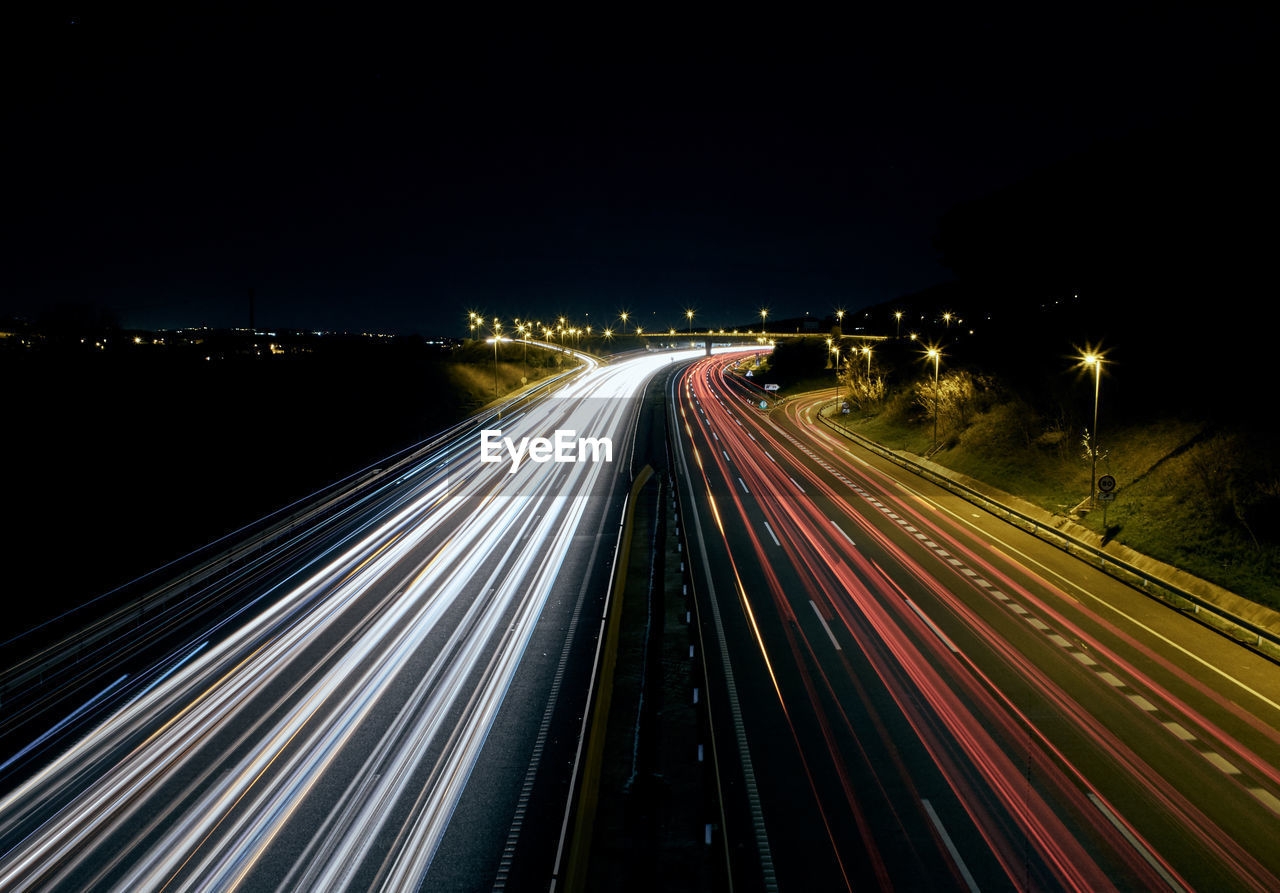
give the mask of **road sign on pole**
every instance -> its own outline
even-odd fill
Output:
[[[765,384],[762,388],[766,391],[779,391],[779,385],[775,384]]]
[[[1116,480],[1113,475],[1108,474],[1100,477],[1097,482],[1097,487],[1100,492],[1104,494],[1112,493],[1116,488]]]

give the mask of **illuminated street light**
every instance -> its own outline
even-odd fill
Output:
[[[690,309],[686,309],[686,316],[688,320],[689,328],[689,336],[692,337],[692,319],[695,313]]]
[[[939,381],[938,377],[941,352],[938,348],[930,348],[927,351],[926,356],[933,360],[935,365],[935,389],[933,437],[933,450],[936,451],[938,443],[937,436],[938,416],[939,394]]]
[[[501,325],[498,318],[494,317],[494,334],[493,338],[494,350],[494,388],[495,398],[498,394],[498,345],[501,338]]]
[[[865,353],[867,360],[867,375],[869,380],[870,375],[871,363],[872,350],[870,346],[864,346],[861,350]]]
[[[1103,362],[1102,355],[1092,352],[1086,352],[1081,358],[1085,366],[1093,367],[1095,382],[1095,394],[1093,420],[1093,426],[1090,438],[1091,466],[1090,508],[1096,507],[1096,461],[1098,449],[1098,412],[1100,389],[1100,378]]]
[[[762,319],[762,331],[761,333],[763,337],[766,331],[765,326],[768,309],[761,308],[760,314]]]
[[[946,312],[942,315],[947,328],[949,329],[949,325],[952,318],[952,314],[950,312]]]
[[[903,315],[903,311],[895,311],[894,314],[896,321],[895,341],[896,340],[900,339],[900,327],[901,319]]]
[[[836,389],[836,401],[837,411],[840,407],[840,389],[841,385],[840,372],[840,353],[841,349],[838,344],[830,347],[831,352],[835,354],[835,369],[837,386]],[[831,339],[828,339],[828,344],[831,345]]]

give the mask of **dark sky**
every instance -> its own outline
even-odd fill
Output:
[[[587,313],[600,320],[624,308],[664,324],[681,322],[687,305],[706,323],[745,323],[767,304],[773,318],[866,306],[947,279],[930,243],[940,213],[1103,140],[1184,112],[1229,65],[1262,55],[1271,31],[1242,5],[1109,4],[932,7],[831,18],[690,19],[630,5],[596,17],[512,20],[495,7],[470,20],[384,12],[285,12],[49,15],[6,23],[0,313],[35,316],[58,302],[91,302],[112,307],[129,326],[244,325],[249,288],[256,290],[259,326],[459,334],[468,308],[503,317]]]

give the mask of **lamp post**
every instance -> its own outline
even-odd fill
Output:
[[[494,334],[493,338],[494,348],[494,388],[495,398],[498,394],[498,372],[497,368],[498,360],[498,344],[500,339],[501,325],[498,318],[494,318]]]
[[[937,444],[938,409],[939,401],[939,381],[938,374],[941,351],[936,348],[929,348],[927,352],[927,357],[933,359],[935,366],[935,389],[934,412],[933,437],[933,449],[936,450]]]
[[[527,359],[527,353],[529,330],[527,325],[520,329],[523,342],[523,377],[527,383],[528,376]]]
[[[845,312],[842,308],[836,312],[839,328],[840,326],[841,331],[842,336],[843,334],[842,323]]]
[[[689,308],[686,312],[686,316],[688,320],[689,331],[689,335],[691,339],[692,333],[692,319],[695,313]]]
[[[900,339],[900,325],[903,312],[901,311],[895,311],[894,314],[896,321],[895,340]]]
[[[1095,382],[1095,394],[1093,418],[1093,426],[1090,439],[1091,467],[1090,508],[1096,507],[1096,461],[1098,449],[1098,433],[1097,429],[1098,421],[1098,410],[1100,390],[1100,377],[1103,361],[1101,355],[1090,352],[1081,357],[1085,365],[1093,367]]]
[[[862,349],[866,355],[867,361],[867,375],[869,380],[871,365],[871,359],[872,349],[868,346],[864,346]]]
[[[836,398],[836,408],[838,412],[840,408],[840,388],[841,384],[840,375],[840,346],[837,344],[830,347],[835,356],[835,370],[837,386],[835,390]]]
[[[767,309],[761,309],[760,313],[762,320],[762,336],[766,335],[765,334],[765,329],[766,319],[768,311]]]
[[[622,333],[625,334],[625,328],[627,320],[629,313],[625,312],[620,313],[620,317],[622,324]]]

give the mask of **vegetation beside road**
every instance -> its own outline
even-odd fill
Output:
[[[1058,514],[1072,516],[1095,532],[1273,608],[1280,608],[1280,459],[1266,428],[1236,417],[1174,410],[1155,401],[1126,419],[1104,414],[1099,423],[1097,475],[1112,474],[1118,483],[1115,500],[1105,509],[1088,510],[1092,379],[1075,382],[1076,398],[1049,395],[1035,376],[1023,379],[1003,371],[990,371],[970,353],[965,362],[942,360],[937,387],[938,436],[934,445],[934,387],[932,361],[920,362],[921,347],[887,343],[873,350],[870,377],[863,359],[842,369],[841,389],[850,411],[839,419],[852,430],[891,449],[911,452]],[[770,362],[784,394],[814,389],[814,372],[822,373],[819,387],[835,387],[836,371],[820,368],[827,347],[821,338],[804,348],[781,345]]]
[[[5,507],[16,523],[0,546],[14,603],[10,626],[19,630],[109,590],[444,429],[493,399],[493,347],[482,342],[434,345],[417,338],[304,337],[288,339],[237,333],[197,333],[181,343],[171,335],[164,345],[114,332],[109,340],[51,339],[29,350],[0,349],[0,375],[16,385],[8,393],[4,422],[13,435],[0,441],[0,460],[10,472],[5,488]],[[525,375],[522,345],[502,344],[498,370],[499,392],[510,393]],[[567,367],[573,361],[561,352],[530,347],[528,378],[533,381]]]
[[[464,342],[444,358],[442,364],[449,392],[458,400],[461,407],[471,411],[491,401],[551,375],[574,368],[579,362],[566,352],[511,342],[502,343],[499,348],[495,371],[495,353],[492,344],[477,340]]]

